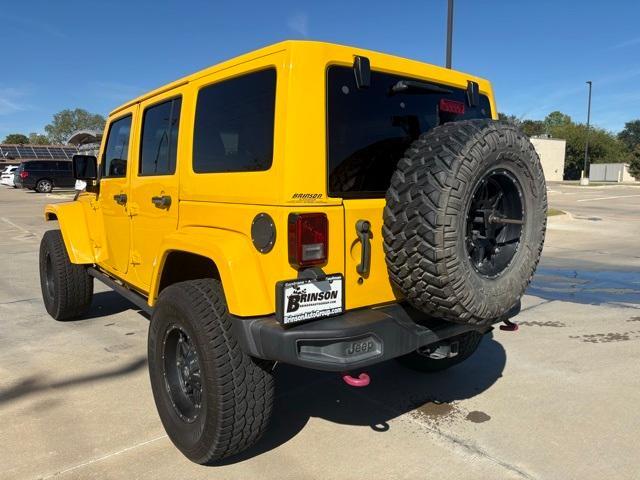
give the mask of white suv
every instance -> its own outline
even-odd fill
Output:
[[[8,166],[0,173],[0,183],[4,185],[11,186],[15,188],[14,180],[14,176],[15,172],[18,168],[17,166]]]

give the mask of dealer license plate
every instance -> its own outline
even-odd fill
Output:
[[[327,275],[326,280],[316,280],[304,279],[278,282],[276,290],[277,294],[276,319],[283,324],[289,324],[337,315],[344,311],[343,278],[341,274]]]

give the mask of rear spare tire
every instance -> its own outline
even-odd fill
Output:
[[[490,324],[508,312],[520,299],[532,277],[540,257],[545,235],[547,202],[545,181],[539,159],[530,141],[520,130],[511,125],[485,119],[454,122],[434,128],[415,141],[399,162],[386,195],[383,234],[387,265],[391,280],[412,305],[430,315],[456,322],[480,325]]]

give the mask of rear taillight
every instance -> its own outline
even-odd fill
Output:
[[[322,213],[294,214],[289,214],[288,227],[288,245],[289,261],[291,265],[297,268],[320,265],[326,262],[328,257],[328,220],[326,215]]]
[[[21,179],[27,178],[29,175],[30,174],[26,171],[21,171],[19,175]]]
[[[442,112],[452,113],[458,115],[463,115],[465,112],[465,103],[447,99],[442,98],[444,99],[440,99],[439,106],[439,110]]]

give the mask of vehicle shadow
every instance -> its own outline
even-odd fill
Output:
[[[432,406],[435,415],[445,415],[454,408],[436,408],[440,405],[472,397],[491,387],[502,374],[506,363],[506,353],[501,344],[495,341],[491,332],[483,340],[477,352],[464,362],[446,371],[428,374],[411,370],[394,361],[387,362],[363,369],[371,376],[371,383],[367,388],[355,389],[346,385],[336,373],[315,371],[286,365],[278,366],[275,373],[276,381],[276,398],[270,426],[262,439],[253,447],[242,453],[224,460],[214,465],[229,465],[247,460],[276,448],[292,439],[303,429],[311,417],[316,417],[340,424],[369,427],[378,433],[390,430],[389,421],[405,413],[418,409],[428,416]]]
[[[125,365],[114,369],[51,382],[41,375],[33,375],[10,387],[0,390],[0,405],[16,399],[47,390],[64,388],[81,384],[90,383],[106,379],[133,373],[145,367],[147,363],[146,356],[134,359]]]
[[[76,320],[74,320],[79,322],[107,316],[117,314],[127,310],[132,310],[137,311],[148,319],[148,315],[138,309],[135,305],[118,293],[113,290],[94,292],[92,303],[88,311],[81,317]]]

